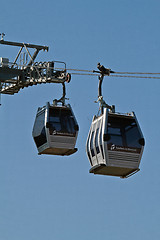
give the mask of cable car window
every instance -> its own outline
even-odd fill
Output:
[[[102,144],[102,127],[101,125],[100,138],[100,147],[102,154],[103,160],[104,158],[104,156]]]
[[[98,144],[98,138],[99,128],[97,128],[96,133],[95,139],[96,151],[98,155],[100,152]]]
[[[111,138],[109,142],[113,144],[115,144],[119,146],[122,146],[122,138],[120,126],[113,122],[111,123],[113,124],[109,123],[108,124],[108,134]]]
[[[35,122],[33,130],[33,134],[35,142],[37,146],[38,147],[39,147],[45,143],[47,142],[45,128],[44,126],[45,112],[43,112],[37,116]]]
[[[89,136],[87,140],[87,146],[86,144],[87,148],[87,154],[91,165],[93,165],[91,159],[91,157],[89,151]]]
[[[121,135],[121,132],[119,126],[118,126],[113,123],[112,122],[112,126],[111,123],[108,123],[108,134],[111,134],[109,133],[116,135]]]
[[[140,145],[138,141],[141,137],[140,133],[136,124],[136,123],[129,128],[128,129],[125,133],[126,133],[126,139],[128,147],[133,147],[140,148]]]
[[[60,133],[69,134],[75,136],[76,132],[75,128],[76,124],[73,116],[72,115],[71,111],[67,109],[50,109],[49,114],[49,119],[50,127],[52,130],[53,131],[51,132],[56,131],[56,133]]]
[[[93,157],[95,156],[94,148],[93,150],[94,147],[93,144],[94,132],[93,130],[91,137],[90,146],[92,158]]]
[[[50,129],[51,127],[52,131],[57,130],[55,131],[60,131],[61,129],[60,118],[56,116],[55,117],[51,116],[49,117],[49,121],[51,125]]]
[[[110,138],[108,142],[108,144],[113,144],[126,148],[126,147],[133,148],[141,148],[141,146],[138,141],[141,137],[139,130],[136,123],[134,119],[130,118],[116,117],[110,117],[108,118],[108,122],[107,133],[109,134]]]

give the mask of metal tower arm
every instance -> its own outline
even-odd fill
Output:
[[[47,50],[48,52],[49,48],[50,47],[46,46],[37,45],[26,43],[12,42],[10,41],[0,40],[0,44],[8,45],[13,46],[22,47],[26,46],[28,48],[34,48],[40,50]]]
[[[21,47],[13,63],[8,61],[10,59],[1,57],[0,60],[0,93],[7,94],[13,94],[19,92],[20,89],[30,86],[43,83],[64,83],[65,81],[69,82],[71,78],[70,74],[66,73],[66,63],[57,61],[39,62],[34,62],[40,50],[48,51],[49,47],[48,46],[44,46],[26,43],[6,41],[4,39],[5,34],[0,34],[1,36],[0,44],[12,46]],[[21,59],[22,54],[27,54],[30,58],[30,60]],[[56,68],[54,64],[61,64],[61,68]],[[30,53],[29,48],[34,49],[34,52]],[[17,65],[17,61],[20,57],[20,63]],[[26,53],[22,52],[23,48]],[[27,55],[22,55],[25,56]]]

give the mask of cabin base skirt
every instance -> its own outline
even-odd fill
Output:
[[[40,155],[42,154],[57,155],[64,156],[64,155],[68,156],[74,153],[78,150],[77,148],[71,149],[67,149],[53,148],[47,148],[41,152],[37,153]]]
[[[107,166],[104,164],[100,164],[98,165],[97,165],[91,168],[89,172],[92,173],[102,175],[115,176],[123,178],[126,178],[132,175],[140,170],[139,168],[137,169],[125,168],[119,167]]]

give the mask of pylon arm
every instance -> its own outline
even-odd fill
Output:
[[[12,68],[13,64],[8,62],[7,59],[1,58],[0,69],[0,77],[1,89],[1,93],[5,94],[9,94],[13,95],[13,94],[18,92],[22,88],[34,85],[45,83],[60,83],[69,82],[71,78],[70,74],[66,72],[66,65],[60,70],[55,70],[54,65],[55,61],[49,62],[37,62],[30,66],[27,65],[23,66],[15,64],[14,68]]]
[[[4,39],[5,34],[3,32],[1,35],[0,45],[1,44],[13,46],[20,47],[19,51],[14,61],[15,62],[10,63],[8,58],[0,57],[0,93],[7,94],[13,94],[18,92],[22,88],[43,83],[63,83],[63,87],[65,81],[69,83],[71,79],[71,75],[66,72],[66,66],[65,62],[56,61],[42,62],[34,62],[40,50],[48,51],[49,47],[48,46],[44,46],[26,43],[6,41]],[[55,67],[55,62],[58,67],[60,63],[60,68]],[[28,62],[28,55],[31,58]],[[18,58],[20,61],[18,65],[17,62]],[[23,48],[26,53],[22,53]],[[30,53],[30,48],[34,49],[34,52],[33,49]],[[63,95],[61,101],[65,98]],[[65,96],[65,89],[63,94]]]
[[[28,48],[34,48],[40,50],[47,50],[48,52],[49,48],[48,46],[44,46],[32,44],[26,43],[12,42],[10,41],[0,40],[0,44],[8,45],[13,46],[24,47],[24,45]]]

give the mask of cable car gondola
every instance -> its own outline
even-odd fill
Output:
[[[55,103],[52,105],[50,105],[49,102],[44,107],[40,108],[38,108],[32,134],[39,153],[40,154],[62,155],[60,156],[70,155],[76,152],[78,148],[75,148],[76,141],[78,133],[79,127],[70,105],[63,105],[59,106]]]
[[[138,171],[139,171],[139,166],[141,159],[143,151],[144,145],[144,139],[140,128],[135,115],[134,112],[127,114],[122,114],[109,112],[108,108],[104,108],[104,113],[98,117],[94,116],[89,133],[86,146],[87,153],[91,166],[90,173],[105,175],[118,176],[123,178],[128,176]]]
[[[144,145],[144,139],[140,128],[135,115],[133,112],[129,114],[122,114],[109,112],[108,108],[104,108],[104,113],[97,117],[95,116],[93,119],[89,133],[86,146],[88,158],[92,167],[90,170],[90,173],[106,175],[117,176],[124,178],[138,171],[139,171],[139,166],[141,159],[143,151]]]
[[[124,178],[129,176],[139,171],[139,167],[144,147],[145,141],[139,125],[134,112],[126,114],[115,113],[115,106],[110,106],[103,100],[101,88],[102,82],[105,75],[109,75],[111,71],[98,63],[97,67],[100,70],[98,94],[98,101],[100,102],[101,114],[97,116],[94,116],[91,125],[87,140],[86,146],[86,150],[89,161],[91,166],[90,173],[105,175],[116,176]]]

